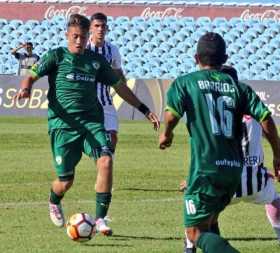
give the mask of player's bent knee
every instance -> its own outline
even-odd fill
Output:
[[[72,176],[66,179],[64,176],[63,178],[59,177],[59,183],[62,190],[63,188],[64,193],[65,192],[73,185],[74,177],[75,176]]]

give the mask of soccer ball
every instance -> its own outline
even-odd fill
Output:
[[[86,213],[77,213],[73,215],[72,215],[66,224],[67,234],[72,240],[80,242],[88,241],[89,240],[95,235],[96,231],[95,225],[95,221],[92,216]]]

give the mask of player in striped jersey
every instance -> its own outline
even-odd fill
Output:
[[[273,177],[264,166],[264,154],[262,144],[262,139],[263,131],[261,125],[256,120],[246,114],[243,118],[243,131],[242,146],[244,157],[244,165],[241,178],[241,182],[232,201],[233,204],[241,201],[250,202],[257,204],[265,204],[266,213],[267,217],[273,228],[277,236],[278,240],[280,244],[280,196],[276,191]],[[229,73],[238,83],[238,78],[236,70],[234,68],[225,66],[222,70]],[[275,175],[278,176],[278,182],[279,180],[279,171],[275,171]]]
[[[241,201],[250,202],[256,204],[265,204],[266,213],[267,217],[277,236],[278,240],[280,244],[280,197],[276,190],[274,183],[273,176],[268,172],[266,167],[264,167],[264,154],[262,144],[262,126],[254,119],[250,116],[246,115],[243,118],[243,128],[242,149],[244,157],[244,165],[241,177],[241,182],[232,200],[231,204],[239,203]],[[225,73],[229,74],[237,83],[238,81],[237,71],[233,67],[223,66],[221,70]],[[196,249],[192,243],[187,239],[185,243],[185,253],[195,253]],[[219,234],[218,222],[212,229],[213,231]],[[186,188],[186,183],[185,181],[181,183],[181,189]],[[278,175],[278,181],[279,179],[279,172],[275,170],[275,175]]]
[[[90,19],[91,23],[91,29],[90,27],[91,34],[88,45],[88,48],[96,53],[103,55],[110,64],[112,68],[115,72],[121,79],[125,80],[121,64],[121,56],[117,47],[108,41],[105,40],[105,37],[108,30],[107,20],[107,16],[104,14],[99,12],[93,14]],[[113,104],[112,96],[110,94],[110,88],[106,85],[102,83],[98,83],[97,86],[98,99],[103,107],[104,113],[104,117],[105,129],[110,135],[112,143],[115,149],[117,143],[118,121],[117,113],[115,108]]]
[[[90,19],[91,23],[90,30],[91,35],[88,43],[87,48],[94,52],[103,56],[111,66],[114,71],[116,75],[122,82],[122,83],[126,84],[126,80],[123,73],[121,66],[121,57],[118,48],[109,42],[105,40],[106,32],[108,31],[107,20],[107,16],[102,13],[94,13]],[[116,110],[113,104],[112,97],[110,94],[110,89],[106,83],[98,82],[97,85],[97,94],[99,101],[103,108],[104,116],[104,123],[105,129],[109,135],[114,151],[117,143],[118,119]],[[96,222],[98,231],[106,235],[109,234],[105,231],[110,231],[109,235],[111,235],[111,228],[107,224],[105,219],[97,219]],[[153,119],[157,118],[155,114],[151,113],[147,107],[139,101],[137,97],[131,92],[129,92],[132,97],[140,103],[139,110],[143,112],[147,118],[153,117]],[[127,91],[130,91],[129,87]],[[128,102],[130,100],[125,100]]]

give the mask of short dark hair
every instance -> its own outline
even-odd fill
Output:
[[[207,33],[200,37],[200,38],[197,45],[197,55],[201,64],[211,66],[220,66],[225,63],[227,59],[226,50],[226,44],[222,36],[217,33],[211,32],[207,32]]]
[[[67,29],[72,26],[77,26],[84,30],[89,31],[90,26],[90,22],[88,18],[85,16],[78,14],[72,14],[69,19],[67,23]]]
[[[32,42],[26,42],[26,46],[31,46],[32,50],[33,49],[33,45]]]
[[[94,21],[95,20],[101,20],[105,22],[107,25],[107,17],[104,13],[98,12],[93,14],[92,15],[90,18],[90,22]]]
[[[222,72],[227,74],[231,76],[235,82],[238,82],[238,76],[237,71],[234,67],[227,65],[223,65],[221,68],[221,70]]]

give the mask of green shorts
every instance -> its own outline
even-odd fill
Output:
[[[231,199],[234,194],[237,187],[239,183],[239,180],[233,180],[232,184],[224,186],[219,185],[218,187],[206,177],[200,177],[195,180],[194,184],[190,185],[184,194],[184,221],[185,227],[190,227],[195,226],[203,222],[209,218],[213,215],[217,215],[229,204]]]
[[[83,129],[57,129],[51,130],[49,134],[50,136],[54,167],[55,167],[57,175],[61,181],[66,180],[74,177],[75,168],[81,158],[83,153],[96,160],[102,156],[107,155],[112,156],[113,149],[111,144],[110,139],[105,130],[103,124],[96,123],[87,124],[87,127]]]

